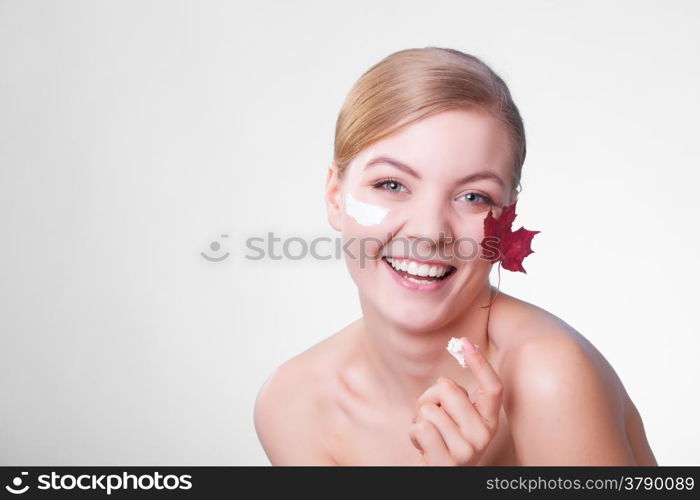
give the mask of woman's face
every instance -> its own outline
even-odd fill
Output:
[[[516,194],[510,183],[510,155],[506,133],[493,117],[477,111],[453,110],[438,113],[413,124],[363,150],[347,167],[343,179],[339,182],[335,165],[329,171],[326,199],[328,203],[329,221],[336,230],[342,231],[347,267],[360,292],[363,305],[371,307],[388,320],[407,329],[424,330],[440,327],[460,314],[484,287],[492,264],[481,257],[480,243],[484,236],[484,221],[491,207],[494,217],[499,217],[503,206],[512,203]],[[438,280],[445,267],[449,272]]]

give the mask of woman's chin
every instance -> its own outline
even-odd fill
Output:
[[[385,317],[387,322],[393,325],[398,329],[406,331],[430,331],[439,328],[449,321],[447,313],[443,310],[437,311],[433,308],[414,307],[409,310],[404,310],[386,305],[380,306],[380,310],[384,312],[383,316]]]

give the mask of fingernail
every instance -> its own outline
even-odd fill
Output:
[[[476,348],[466,337],[462,337],[461,339],[464,345],[467,352],[474,353],[476,352]]]

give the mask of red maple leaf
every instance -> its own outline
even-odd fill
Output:
[[[535,252],[529,247],[534,236],[541,231],[529,231],[522,227],[514,232],[510,229],[516,216],[515,211],[517,201],[512,204],[504,207],[499,220],[493,217],[491,208],[484,222],[484,239],[481,243],[482,248],[495,255],[484,257],[492,262],[501,260],[503,268],[512,271],[526,272],[521,263],[526,256]],[[494,242],[497,246],[488,245],[489,242]]]

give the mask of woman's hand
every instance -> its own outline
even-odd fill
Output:
[[[414,419],[410,432],[411,441],[423,456],[423,465],[449,465],[453,466],[476,465],[498,429],[498,420],[503,390],[501,380],[488,361],[478,350],[471,348],[468,340],[463,337],[465,361],[476,377],[479,389],[473,404],[466,390],[448,377],[440,377],[437,382],[426,390],[417,401],[417,415]]]

